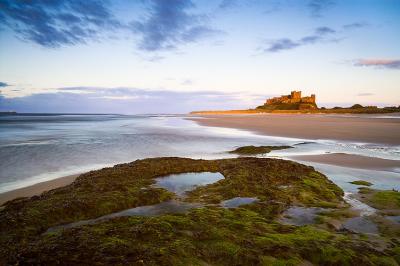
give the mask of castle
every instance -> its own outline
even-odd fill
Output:
[[[301,95],[301,91],[292,91],[290,95],[283,95],[280,97],[276,97],[268,99],[266,101],[263,108],[272,109],[317,109],[315,93],[310,96],[302,97]]]
[[[316,104],[315,98],[315,94],[310,95],[312,96],[301,97],[301,91],[292,91],[290,95],[283,95],[280,97],[276,97],[265,100],[267,105],[278,104],[285,104],[304,103]]]

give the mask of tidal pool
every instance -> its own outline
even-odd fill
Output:
[[[102,216],[94,219],[84,220],[68,224],[52,227],[47,230],[47,232],[76,227],[84,225],[93,224],[111,219],[113,218],[127,216],[153,216],[171,213],[183,213],[190,209],[202,207],[203,205],[199,203],[189,203],[178,200],[171,200],[157,204],[132,208]],[[191,173],[175,174],[162,177],[156,178],[156,184],[153,186],[164,188],[176,194],[182,198],[186,192],[194,189],[198,186],[211,184],[224,178],[223,174],[216,172],[201,172],[199,173]]]
[[[55,231],[60,229],[64,229],[76,227],[84,225],[93,224],[104,221],[114,218],[128,216],[153,216],[165,214],[170,213],[183,213],[190,209],[194,208],[198,208],[203,205],[196,203],[189,203],[173,200],[168,201],[153,205],[143,206],[137,207],[106,215],[94,219],[84,220],[64,225],[57,226],[49,228],[47,232]]]
[[[385,216],[385,218],[395,223],[400,224],[400,216]]]
[[[376,224],[370,220],[369,220],[367,216],[360,216],[362,217],[358,217],[352,218],[348,220],[343,224],[343,228],[344,228],[355,233],[377,234],[379,233],[378,228]]]
[[[164,188],[172,192],[181,197],[187,192],[193,190],[198,186],[202,186],[214,183],[225,178],[222,174],[218,172],[202,172],[198,173],[190,173],[174,174],[162,177],[156,178],[156,184],[153,186]]]
[[[310,207],[310,208],[294,206],[290,207],[290,208],[283,212],[282,217],[279,221],[285,224],[287,224],[299,226],[311,224],[315,224],[315,219],[317,215],[325,210],[321,208]]]
[[[226,200],[221,202],[221,206],[225,208],[235,208],[241,206],[241,205],[250,204],[259,200],[257,198],[247,197],[236,197],[228,200]]]

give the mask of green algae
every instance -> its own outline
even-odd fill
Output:
[[[378,190],[367,188],[360,188],[359,191],[360,196],[360,200],[373,207],[380,210],[399,210],[400,208],[400,192],[393,190]]]
[[[141,261],[146,265],[198,265],[204,264],[215,265],[255,265],[273,260],[276,265],[298,265],[303,261],[308,261],[317,265],[353,265],[357,263],[361,265],[374,265],[373,261],[389,256],[381,254],[363,241],[354,240],[349,236],[333,233],[310,226],[299,227],[282,225],[272,222],[261,215],[246,208],[231,209],[215,208],[195,209],[184,215],[168,215],[157,217],[125,217],[99,224],[63,231],[62,233],[38,240],[31,245],[30,252],[21,254],[20,260],[26,263],[34,261],[39,264],[52,264],[61,263],[73,265],[78,264],[89,264],[93,261],[99,261],[109,264],[134,264]],[[83,248],[85,252],[75,252]],[[76,256],[67,256],[67,254],[76,254]]]
[[[355,180],[357,181],[348,182],[355,185],[365,186],[369,186],[373,185],[373,184],[367,181],[359,180]]]
[[[368,205],[378,210],[377,214],[370,218],[378,226],[381,237],[382,236],[393,239],[400,239],[400,225],[394,222],[387,218],[387,216],[396,215],[400,215],[400,192],[393,190],[380,190],[363,187],[359,188],[359,192],[357,196],[358,199]],[[400,245],[400,241],[397,240],[397,245]]]
[[[270,152],[274,150],[279,150],[293,148],[290,146],[256,146],[250,145],[252,146],[243,146],[229,152],[230,153],[242,155],[254,155],[265,154]]]
[[[261,158],[241,158],[205,161],[180,158],[152,158],[82,174],[72,185],[50,191],[36,197],[8,202],[0,212],[0,264],[60,265],[119,265],[123,264],[166,265],[296,265],[309,262],[319,265],[378,265],[383,262],[391,262],[398,252],[394,249],[377,250],[368,240],[312,226],[297,227],[278,223],[277,219],[282,212],[293,204],[308,206],[325,206],[341,208],[343,192],[323,175],[310,167],[290,161]],[[174,198],[174,194],[163,189],[151,187],[156,177],[187,172],[220,172],[225,178],[215,183],[200,187],[190,192],[184,200],[212,204],[235,197],[257,197],[259,201],[239,208],[227,209],[211,205],[181,214],[171,214],[149,217],[119,217],[94,224],[45,233],[50,227],[96,217],[134,207],[159,203]]]

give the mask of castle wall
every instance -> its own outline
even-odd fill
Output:
[[[301,91],[292,91],[290,95],[284,95],[280,97],[276,97],[265,100],[267,105],[280,104],[292,104],[301,103],[314,104],[316,103],[315,98],[315,94],[310,95],[312,96],[301,97]]]
[[[275,104],[284,103],[289,100],[290,95],[285,95],[285,96],[270,98],[271,99],[267,99],[266,104]]]
[[[302,103],[315,103],[315,97],[302,97],[301,100]]]

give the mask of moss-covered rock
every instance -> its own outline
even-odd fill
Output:
[[[274,150],[279,150],[293,148],[290,146],[255,146],[252,145],[248,146],[243,146],[229,152],[231,153],[241,155],[252,155],[265,154],[270,152]]]
[[[355,185],[365,186],[369,186],[373,185],[373,184],[367,181],[359,180],[355,180],[357,181],[348,182]]]
[[[359,191],[360,196],[360,200],[373,207],[380,210],[399,210],[400,208],[400,192],[393,190],[378,190],[367,188],[360,188]]]
[[[382,262],[394,262],[398,253],[396,249],[377,250],[374,244],[356,237],[310,226],[297,227],[278,223],[276,218],[292,204],[312,206],[326,205],[330,207],[341,207],[343,191],[311,167],[285,160],[258,158],[243,158],[216,160],[196,160],[181,158],[152,158],[82,174],[72,185],[50,191],[36,197],[8,202],[0,212],[0,264],[55,265],[119,265],[123,264],[168,265],[293,265],[310,262],[321,265],[378,265]],[[184,200],[205,203],[205,207],[191,210],[183,214],[171,214],[149,217],[122,217],[105,220],[97,223],[46,233],[48,228],[59,225],[97,217],[129,208],[162,202],[175,197],[173,193],[152,186],[156,177],[186,172],[221,172],[225,178],[213,184],[198,188],[189,193]],[[237,208],[227,209],[211,204],[239,196],[244,197],[257,197],[260,201]]]
[[[388,238],[400,239],[400,225],[390,219],[390,216],[400,216],[400,192],[393,190],[379,190],[363,187],[359,188],[359,192],[357,198],[361,201],[373,207],[378,210],[376,215],[371,218],[375,224],[379,227],[380,234]],[[400,244],[400,240],[397,243],[398,247]]]
[[[58,233],[44,236],[32,243],[28,248],[29,252],[22,252],[19,257],[20,262],[31,264],[40,264],[89,265],[95,261],[99,264],[137,264],[142,263],[146,265],[258,265],[269,262],[297,265],[307,261],[317,265],[382,265],[377,262],[392,260],[392,251],[382,252],[377,251],[371,243],[354,239],[351,235],[336,234],[310,226],[296,227],[275,223],[257,212],[247,208],[227,209],[211,207],[193,210],[186,214],[178,214],[155,217],[125,217],[90,226],[62,231]]]

